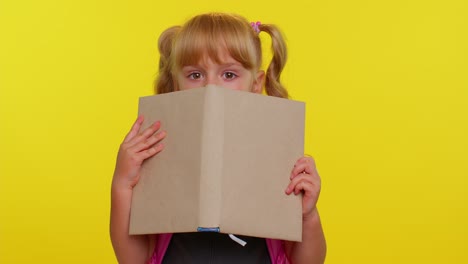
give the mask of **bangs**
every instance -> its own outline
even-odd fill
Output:
[[[238,17],[231,16],[211,14],[209,15],[203,15],[196,17],[187,23],[177,35],[173,52],[175,65],[179,69],[185,66],[191,65],[195,65],[206,57],[219,64],[223,63],[221,55],[226,52],[234,59],[243,65],[243,67],[249,70],[258,69],[261,64],[261,52],[260,41],[258,37],[247,22]]]

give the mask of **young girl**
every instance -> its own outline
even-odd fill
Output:
[[[285,189],[285,195],[302,193],[303,223],[302,243],[249,237],[240,237],[249,242],[245,248],[230,240],[227,235],[214,233],[165,234],[141,236],[129,236],[129,220],[132,191],[139,179],[139,171],[143,161],[155,155],[164,149],[163,140],[167,133],[160,130],[161,125],[158,121],[145,130],[139,131],[144,118],[140,116],[136,121],[120,147],[112,184],[110,234],[115,253],[119,263],[204,263],[210,261],[216,263],[324,263],[326,251],[325,241],[316,205],[320,190],[320,180],[314,161],[311,157],[301,157],[291,168],[290,183]],[[202,87],[210,84],[237,90],[261,93],[264,86],[268,96],[288,98],[288,93],[280,82],[280,75],[286,61],[286,49],[284,41],[278,29],[273,25],[250,23],[236,15],[212,13],[196,16],[182,26],[171,27],[161,34],[159,41],[160,60],[158,77],[155,88],[157,94]],[[273,57],[266,72],[260,70],[262,57],[260,40],[258,33],[265,32],[271,36]]]

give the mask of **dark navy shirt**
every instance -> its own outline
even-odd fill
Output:
[[[236,235],[239,238],[248,243],[244,247],[234,241],[226,234],[207,232],[201,232],[199,233],[174,233],[162,262],[163,264],[182,263],[221,263],[225,264],[234,263],[262,263],[266,264],[271,262],[265,238],[260,238]]]

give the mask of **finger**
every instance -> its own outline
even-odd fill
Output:
[[[309,161],[304,161],[296,163],[296,164],[293,168],[290,175],[290,179],[292,179],[298,175],[302,173],[306,173],[311,174],[317,173],[316,170],[315,164]]]
[[[309,164],[302,163],[297,165],[296,165],[291,172],[290,179],[292,179],[298,175],[302,173],[312,173],[312,169],[310,168]]]
[[[317,188],[314,184],[307,182],[303,181],[296,185],[296,187],[294,191],[295,195],[302,193],[304,194],[304,197],[311,198],[316,201],[313,203],[315,204],[317,200],[320,193],[320,188]]]
[[[159,142],[166,137],[166,131],[163,131],[156,133],[151,136],[145,140],[138,143],[130,148],[133,152],[137,153],[148,149]]]
[[[124,139],[124,143],[126,143],[130,141],[134,136],[138,134],[140,128],[142,123],[143,123],[144,119],[143,115],[139,116],[138,117],[132,126],[131,130],[129,132]]]
[[[311,184],[308,184],[304,181],[303,181],[299,183],[295,186],[294,192],[295,194],[296,195],[303,191],[306,192],[306,188],[308,187],[311,188]],[[310,193],[310,189],[308,192]]]
[[[161,143],[154,145],[154,146],[147,149],[138,153],[138,157],[142,159],[143,160],[145,160],[157,154],[163,150],[164,148],[164,144],[162,143]]]
[[[311,182],[312,184],[312,178],[310,175],[302,174],[292,179],[285,191],[288,195],[294,191],[296,187],[296,185],[303,181],[307,182]]]
[[[304,156],[298,159],[299,160],[295,163],[297,164],[304,163],[308,163],[315,166],[315,161],[313,157],[309,155],[305,155],[307,156]]]
[[[152,125],[148,127],[141,133],[135,137],[129,142],[128,143],[129,147],[133,147],[132,148],[141,142],[146,140],[153,135],[160,129],[161,125],[160,121],[157,121],[152,124]]]
[[[315,169],[312,173],[301,173],[295,176],[291,181],[299,181],[302,179],[306,179],[306,180],[311,182],[315,184],[319,184],[321,183],[321,179],[319,175]]]

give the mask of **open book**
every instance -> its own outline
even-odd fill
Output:
[[[165,149],[155,156],[145,161],[142,166],[140,179],[133,192],[130,222],[130,234],[143,234],[189,232],[212,230],[224,233],[298,241],[302,240],[302,210],[301,197],[293,194],[289,196],[284,192],[289,183],[289,176],[297,159],[304,155],[304,136],[305,104],[301,102],[246,92],[236,91],[219,87],[210,86],[206,87],[140,98],[139,114],[145,116],[144,129],[157,120],[161,120],[162,130],[168,131],[164,141]]]

